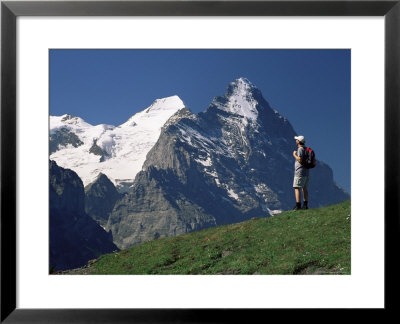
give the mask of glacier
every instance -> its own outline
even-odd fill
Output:
[[[50,154],[50,159],[56,161],[59,166],[75,171],[82,180],[85,186],[93,182],[100,173],[105,174],[119,190],[125,191],[133,181],[136,175],[141,169],[147,154],[157,141],[163,126],[170,117],[185,106],[183,102],[177,95],[155,100],[150,106],[135,114],[122,124],[117,126],[102,124],[93,126],[79,117],[69,115],[55,116],[50,116],[50,138],[62,130],[67,131],[77,136],[83,144],[77,147],[69,144],[64,145],[58,144],[57,151]]]

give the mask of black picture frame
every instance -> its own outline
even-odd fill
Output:
[[[255,319],[266,310],[190,309],[26,309],[16,309],[16,274],[16,194],[17,190],[16,177],[16,80],[16,48],[17,40],[16,19],[20,16],[383,16],[385,20],[385,176],[385,310],[393,310],[397,306],[395,294],[399,283],[394,264],[398,252],[392,252],[398,247],[400,203],[399,185],[400,181],[399,169],[400,144],[399,146],[400,109],[400,0],[386,1],[336,1],[332,0],[296,1],[262,0],[258,1],[166,1],[1,1],[1,8],[1,296],[1,322],[10,323],[144,323],[153,322],[162,323],[235,322],[241,314]],[[370,195],[366,200],[373,200],[373,187]]]

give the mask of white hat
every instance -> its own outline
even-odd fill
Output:
[[[298,140],[302,143],[304,144],[306,141],[304,136],[300,135],[299,136],[295,136],[294,139]]]

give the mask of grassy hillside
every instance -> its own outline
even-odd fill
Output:
[[[291,211],[269,218],[261,218],[226,226],[221,226],[172,238],[162,239],[145,243],[117,253],[102,256],[81,273],[94,274],[350,274],[351,270],[350,258],[351,254],[350,235],[351,222],[350,201],[322,208],[299,211]]]

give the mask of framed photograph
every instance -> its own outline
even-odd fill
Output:
[[[398,283],[392,262],[399,231],[399,107],[400,3],[396,1],[1,1],[1,322],[164,322],[235,321],[238,312],[255,314],[273,309],[394,309],[393,291]],[[124,250],[149,240],[157,242],[166,237],[231,223],[232,214],[240,221],[250,221],[254,235],[282,235],[303,221],[301,240],[295,247],[297,262],[274,265],[275,252],[271,244],[258,251],[256,238],[240,266],[233,261],[231,249],[217,250],[228,235],[213,245],[205,244],[209,260],[215,251],[222,263],[187,265],[178,241],[174,241],[175,251],[163,250],[156,260],[146,260],[147,250]],[[264,233],[258,214],[263,213],[273,221],[294,202],[297,209],[307,209],[307,184],[301,185],[302,175],[287,195],[282,178],[292,177],[294,161],[304,145],[308,122],[319,123],[307,136],[322,161],[315,169],[318,189],[310,176],[310,190],[320,205],[310,198],[310,211],[295,211],[285,217],[286,230]],[[351,205],[339,205],[346,215],[333,221],[311,214],[315,208],[351,199]],[[316,240],[302,241],[319,224],[337,234],[325,251]],[[76,208],[82,209],[81,228],[71,234],[60,219],[76,213]],[[60,186],[60,179],[79,189],[85,199],[62,201],[65,183]],[[95,186],[111,190],[117,201],[109,211]],[[268,163],[288,172],[259,172],[258,167]],[[179,143],[179,152],[169,162],[163,152]],[[59,249],[50,228],[57,222],[56,236],[66,238]],[[177,192],[188,174],[197,181]],[[123,258],[130,253],[143,254],[132,263]],[[79,258],[69,256],[67,245],[79,250]],[[256,263],[258,252],[267,255],[268,262]],[[174,215],[172,233],[164,221]],[[143,100],[134,102],[135,93],[141,93]],[[100,250],[113,258],[98,258]],[[177,180],[168,171],[184,175]],[[203,102],[193,94],[202,92]],[[170,266],[179,259],[179,269]],[[329,258],[334,251],[339,259]],[[298,202],[300,192],[305,202]]]

